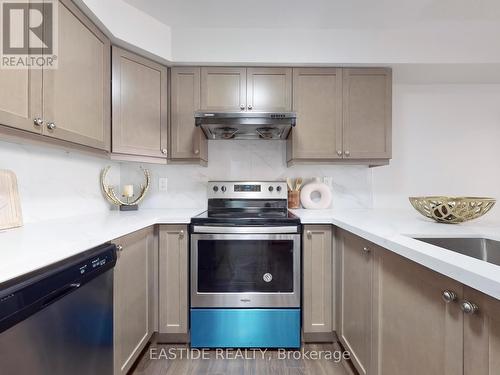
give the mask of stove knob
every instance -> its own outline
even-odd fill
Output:
[[[276,188],[277,192],[280,192],[281,190],[281,186],[277,186]]]
[[[271,186],[270,185],[268,189],[269,191],[270,192],[271,192],[275,189]]]
[[[222,192],[225,192],[226,191],[226,187],[224,186],[222,186],[221,189]]]
[[[218,186],[214,186],[213,189],[214,192],[217,192],[218,190]]]

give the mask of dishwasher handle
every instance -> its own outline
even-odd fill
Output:
[[[77,289],[81,286],[81,283],[71,283],[58,290],[55,291],[50,294],[44,299],[42,303],[41,308],[43,308],[51,304],[61,298]]]

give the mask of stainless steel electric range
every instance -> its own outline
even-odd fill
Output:
[[[208,183],[208,210],[191,220],[191,347],[197,347],[300,348],[300,289],[301,228],[299,218],[287,210],[287,187],[285,182],[227,182],[220,181]]]

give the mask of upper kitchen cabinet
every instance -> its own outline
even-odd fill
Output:
[[[287,160],[289,166],[298,163],[322,163],[343,162],[376,165],[387,164],[391,157],[392,99],[392,87],[391,70],[382,68],[350,68],[346,69],[324,68],[294,68],[293,79],[293,109],[297,114],[297,124],[289,137],[287,148]]]
[[[202,67],[201,72],[201,110],[208,111],[261,111],[286,112],[291,110],[292,102],[292,68],[246,68],[224,67]]]
[[[171,102],[170,113],[171,117],[170,126],[170,160],[173,162],[193,162],[205,165],[208,160],[208,152],[207,139],[201,130],[195,126],[194,116],[194,112],[200,108],[200,67],[175,67],[171,69],[170,85],[171,83]]]
[[[113,158],[120,159],[128,159],[166,163],[168,139],[167,96],[167,80],[168,72],[166,67],[114,46],[112,52],[112,119],[112,148]]]
[[[292,68],[247,68],[247,110],[252,111],[287,112],[291,110],[292,104]]]
[[[391,154],[392,106],[392,79],[390,70],[381,68],[354,68],[343,70],[343,152],[345,158],[354,159],[389,159]]]
[[[110,146],[110,42],[102,32],[69,0],[59,0],[58,5],[58,69],[43,70],[43,102],[44,134],[50,137],[108,151]]]
[[[42,71],[38,69],[15,70],[13,69],[0,69],[0,107],[0,124],[23,130],[41,134],[43,122],[42,117]]]
[[[329,160],[342,158],[342,76],[341,69],[333,68],[295,68],[293,72],[293,109],[297,114],[297,125],[292,131],[288,139],[287,150],[287,161],[312,160]]]
[[[245,110],[247,105],[246,100],[246,79],[246,68],[228,67],[201,67],[201,110],[210,111],[238,111]]]

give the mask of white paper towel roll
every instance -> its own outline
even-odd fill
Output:
[[[307,209],[325,209],[330,207],[332,199],[332,194],[330,188],[324,183],[320,182],[319,178],[316,178],[314,181],[308,184],[303,187],[300,194],[302,206]],[[320,196],[318,200],[313,200],[312,198],[313,194],[317,194]]]

